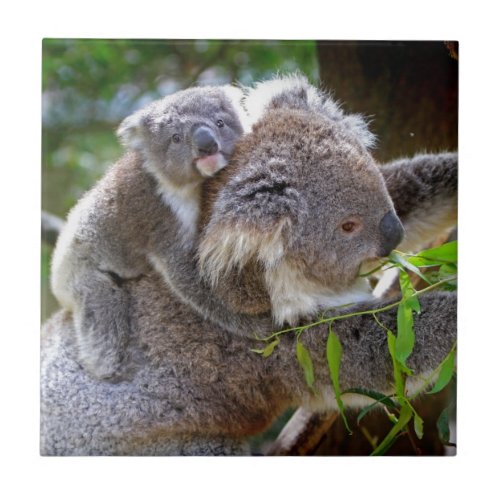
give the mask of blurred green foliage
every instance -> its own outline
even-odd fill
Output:
[[[115,130],[120,121],[134,111],[155,99],[192,85],[219,84],[238,82],[247,85],[261,79],[265,79],[278,72],[292,72],[298,70],[306,74],[314,83],[319,75],[315,41],[234,41],[212,40],[117,40],[95,39],[45,39],[43,43],[42,76],[42,208],[63,218],[76,202],[120,155],[121,150],[115,135]],[[45,246],[42,252],[42,320],[49,316],[57,304],[49,292],[48,281],[51,249]]]

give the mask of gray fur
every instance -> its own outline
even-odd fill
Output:
[[[457,223],[458,157],[457,153],[442,153],[440,154],[423,154],[410,158],[401,159],[382,165],[381,170],[387,188],[395,206],[396,211],[406,229],[406,237],[400,247],[403,251],[416,251],[424,244],[430,243],[436,236],[454,227]],[[400,186],[405,186],[403,191]]]
[[[157,230],[154,204],[140,203],[156,185],[146,172],[139,182],[133,153],[109,173],[110,194],[102,189],[92,203],[113,206],[118,218],[130,213],[130,224],[162,241],[167,264],[163,274],[146,265],[140,274],[119,284],[128,299],[129,332],[123,347],[122,380],[116,383],[94,379],[86,368],[79,365],[81,344],[70,313],[58,313],[45,325],[42,338],[41,403],[41,453],[46,455],[245,454],[245,439],[267,428],[287,407],[302,405],[319,411],[337,408],[324,355],[328,328],[322,325],[305,331],[301,338],[309,349],[314,362],[317,394],[310,392],[295,357],[295,337],[285,336],[271,357],[265,359],[249,350],[261,346],[249,333],[265,326],[272,327],[271,315],[274,311],[272,273],[285,263],[295,270],[295,290],[314,295],[318,287],[336,298],[357,282],[357,269],[364,260],[380,254],[385,238],[380,229],[381,218],[395,210],[382,176],[367,151],[365,141],[354,137],[352,128],[342,121],[331,120],[318,110],[286,105],[268,109],[253,131],[239,143],[230,166],[205,183],[201,227],[200,252],[204,275],[218,278],[204,283],[197,272],[192,249],[182,250],[166,236],[172,228]],[[365,387],[390,394],[394,382],[385,333],[369,316],[353,318],[334,324],[344,350],[340,387]],[[452,346],[456,336],[456,295],[436,292],[421,298],[422,313],[415,318],[416,344],[409,363],[418,379],[436,367]],[[433,176],[434,190],[425,190],[420,205],[406,198],[408,177],[397,172],[386,181],[397,207],[410,207],[401,220],[412,222],[412,212],[432,223],[432,209],[419,211],[423,204],[440,211],[440,192],[447,193],[447,175]],[[355,213],[362,222],[362,229],[351,236],[339,232],[339,225]],[[396,311],[383,312],[378,318],[387,328],[395,329]],[[86,228],[98,235],[102,230],[90,209]],[[422,177],[435,166],[430,159],[418,174]],[[363,404],[359,399],[346,397],[348,407]],[[248,252],[237,241],[256,241]],[[456,177],[453,160],[442,167]],[[386,304],[380,301],[356,306],[363,309]],[[231,328],[221,328],[219,319],[226,315]],[[110,240],[121,244],[119,229]],[[104,227],[114,229],[113,218]],[[249,233],[256,240],[244,240]],[[276,252],[273,242],[282,249]]]
[[[41,454],[46,455],[128,455],[235,454],[248,453],[242,443],[246,438],[265,429],[288,407],[302,405],[318,410],[335,409],[325,357],[327,327],[317,327],[305,332],[301,339],[312,354],[319,394],[315,396],[306,386],[302,370],[296,361],[294,336],[285,336],[271,357],[265,359],[249,350],[261,345],[254,340],[226,333],[201,318],[173,296],[160,278],[150,275],[130,284],[133,346],[128,348],[140,360],[133,378],[115,384],[94,379],[77,362],[74,325],[69,314],[58,313],[45,326],[42,339],[41,418]],[[392,369],[386,343],[386,332],[376,325],[370,316],[337,322],[334,329],[343,344],[344,354],[341,372],[341,388],[361,386],[388,393],[392,391]],[[417,375],[428,372],[442,360],[454,342],[456,333],[456,295],[437,293],[422,297],[422,313],[415,319],[416,345],[409,362]],[[387,328],[395,329],[395,310],[378,315]],[[348,406],[357,406],[360,402],[345,400]]]

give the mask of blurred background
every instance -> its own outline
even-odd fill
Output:
[[[248,85],[276,74],[301,71],[313,82],[332,92],[347,112],[363,113],[370,121],[370,128],[380,139],[373,156],[380,162],[425,151],[432,152],[458,149],[458,46],[457,42],[351,41],[291,41],[153,40],[45,39],[43,43],[42,76],[42,211],[64,219],[69,210],[122,153],[114,132],[122,119],[151,101],[189,86],[238,82]],[[360,432],[356,439],[347,439],[342,424],[335,423],[314,452],[320,454],[365,454],[370,451],[369,439]],[[59,307],[48,287],[54,237],[44,233],[42,240],[41,309],[43,322]],[[429,432],[418,448],[426,454],[443,454],[444,449],[436,433]],[[447,401],[448,396],[436,397],[419,412],[431,418]],[[415,454],[415,448],[400,440],[391,452],[397,454]],[[372,422],[372,428],[382,432],[387,419],[383,414],[384,422]],[[260,439],[273,439],[275,429]]]

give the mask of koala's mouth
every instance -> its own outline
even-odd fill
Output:
[[[370,258],[365,260],[360,264],[358,272],[358,277],[366,277],[376,270],[380,269],[381,264],[386,260],[378,257]]]
[[[218,171],[226,166],[228,162],[223,152],[219,151],[217,153],[210,155],[197,158],[194,159],[194,163],[198,171],[205,177],[211,177]]]

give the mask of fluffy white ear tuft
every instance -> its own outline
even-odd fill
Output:
[[[225,85],[222,87],[224,92],[230,101],[233,107],[237,114],[243,128],[244,133],[250,133],[252,124],[250,118],[243,104],[246,92],[248,89],[242,86],[230,85]]]
[[[375,136],[368,130],[368,125],[362,116],[357,114],[345,114],[338,103],[334,100],[330,94],[321,90],[310,84],[305,76],[300,74],[285,76],[278,76],[273,79],[255,84],[255,88],[249,89],[243,103],[249,114],[252,124],[258,121],[269,109],[282,107],[307,110],[321,114],[331,120],[342,125],[357,137],[366,148],[372,148],[375,144]]]
[[[201,274],[215,286],[220,278],[226,275],[233,270],[241,271],[250,260],[254,258],[267,269],[275,266],[283,256],[284,250],[282,238],[282,230],[287,221],[282,221],[273,232],[264,233],[249,227],[221,225],[213,229],[203,238],[199,247],[199,260]]]
[[[244,101],[244,105],[254,123],[262,117],[265,111],[274,107],[279,107],[285,104],[289,106],[291,103],[289,98],[295,99],[297,98],[302,101],[303,106],[291,106],[294,107],[304,107],[310,100],[315,101],[318,99],[318,93],[316,89],[310,85],[306,77],[300,74],[285,76],[278,76],[269,80],[257,83],[253,88],[249,89]]]
[[[129,116],[122,121],[117,131],[117,135],[120,141],[125,148],[135,150],[141,150],[144,145],[144,126],[142,122],[143,116],[142,109]]]

